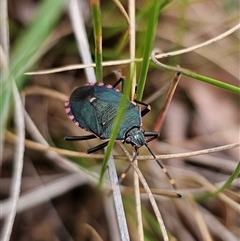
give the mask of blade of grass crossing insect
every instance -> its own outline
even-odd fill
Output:
[[[138,87],[137,100],[141,100],[143,95],[146,79],[150,61],[149,57],[151,54],[152,49],[156,31],[158,21],[159,13],[163,7],[167,5],[170,1],[166,0],[162,2],[153,0],[150,5],[149,10],[147,14],[147,21],[145,38],[144,42],[143,59],[140,72]]]
[[[126,110],[126,105],[128,101],[128,100],[124,95],[122,99],[121,100],[116,117],[114,123],[112,131],[109,142],[106,149],[105,155],[102,166],[99,183],[99,188],[101,188],[103,180],[104,175],[107,168],[108,161],[116,139],[120,125],[122,121],[122,117],[123,117]],[[126,88],[125,89],[128,94],[131,90],[131,83],[129,80],[126,84]]]
[[[91,9],[93,21],[94,36],[95,42],[95,57],[96,69],[96,73],[97,81],[100,82],[102,81],[102,75],[103,77],[102,70],[102,33],[101,14],[99,0],[92,0],[90,1],[91,5]]]

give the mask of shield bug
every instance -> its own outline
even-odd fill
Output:
[[[93,139],[98,137],[99,138],[106,141],[97,146],[89,149],[86,153],[92,153],[101,149],[107,146],[111,133],[114,122],[121,99],[126,97],[115,87],[125,79],[121,78],[113,86],[102,83],[94,83],[76,88],[71,95],[69,100],[65,102],[65,107],[68,117],[79,127],[94,134],[83,136],[66,136],[64,140],[72,141]],[[142,117],[146,115],[151,109],[150,105],[136,100],[134,100],[134,103],[127,101],[126,109],[120,125],[116,140],[124,143],[131,144],[134,148],[136,153],[133,158],[132,163],[137,157],[139,148],[145,145],[153,157],[166,175],[175,191],[177,190],[174,180],[170,176],[167,171],[156,157],[148,145],[149,142],[155,139],[159,136],[159,132],[147,132],[142,129]],[[139,105],[143,106],[142,110]],[[181,194],[177,193],[180,198]]]

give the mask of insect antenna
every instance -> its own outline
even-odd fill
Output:
[[[182,194],[178,192],[175,181],[170,175],[167,170],[156,157],[152,151],[149,147],[147,142],[146,141],[145,145],[151,154],[154,158],[157,163],[161,168],[167,177],[170,183],[175,191],[177,195],[177,197],[181,198],[182,196]]]
[[[117,185],[121,184],[124,179],[131,168],[132,163],[136,160],[136,158],[138,155],[138,151],[136,151],[131,161],[131,162],[127,167],[124,172],[122,172],[120,176],[116,185]]]

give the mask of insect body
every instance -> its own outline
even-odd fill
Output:
[[[91,153],[101,149],[107,146],[112,130],[115,118],[122,98],[127,98],[115,88],[123,80],[122,78],[113,86],[102,83],[93,83],[75,89],[71,95],[69,100],[65,102],[65,109],[70,119],[78,126],[93,134],[86,136],[71,136],[65,137],[66,140],[71,141],[92,139],[98,137],[101,139],[106,141],[95,147],[89,149],[87,152]],[[136,152],[133,158],[132,162],[135,160],[138,154],[138,150],[141,146],[145,145],[158,164],[163,170],[167,176],[176,191],[174,180],[169,175],[167,171],[157,159],[151,150],[148,146],[148,142],[149,142],[158,137],[159,133],[157,132],[146,132],[141,128],[142,122],[142,117],[150,111],[150,106],[142,102],[135,100],[134,103],[127,101],[127,103],[124,115],[122,119],[116,139],[132,145]],[[136,104],[140,104],[144,106],[143,110]]]
[[[72,94],[69,101],[65,103],[66,110],[69,116],[75,124],[84,129],[88,131],[93,133],[102,140],[109,139],[110,137],[113,125],[121,99],[124,95],[110,85],[105,85],[101,83],[94,84],[77,88]],[[140,128],[141,124],[140,107],[128,101],[127,104],[125,113],[123,117],[123,121],[120,126],[117,136],[116,140],[124,140],[128,131],[134,127]]]

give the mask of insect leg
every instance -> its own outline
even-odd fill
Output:
[[[93,135],[81,136],[66,136],[64,139],[67,141],[76,141],[87,140],[97,138],[96,136],[92,134]]]
[[[151,137],[146,140],[147,143],[155,139],[159,136],[159,132],[155,132],[154,131],[150,132],[144,132],[144,136],[147,137]]]
[[[114,88],[120,84],[122,81],[122,84],[125,80],[125,78],[124,77],[120,77],[118,81],[113,85],[113,89]]]
[[[150,105],[135,99],[136,100],[132,100],[136,103],[144,106],[145,108],[141,110],[141,117],[145,116],[151,109],[151,106]]]
[[[97,151],[102,149],[108,145],[108,140],[107,142],[101,143],[101,144],[91,148],[87,150],[88,155],[89,154]]]
[[[76,141],[87,140],[97,138],[95,135],[89,135],[85,136],[66,136],[64,139],[67,141]],[[89,149],[88,151],[87,149],[87,153],[89,154],[99,150],[102,149],[107,146],[108,142],[109,141],[102,143],[99,145]]]

